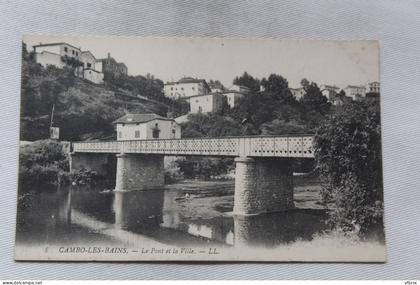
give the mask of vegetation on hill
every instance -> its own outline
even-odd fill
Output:
[[[112,121],[128,112],[153,112],[164,116],[169,111],[181,113],[183,107],[185,113],[185,106],[179,103],[163,97],[158,81],[152,77],[146,78],[140,76],[123,78],[118,82],[128,89],[128,94],[144,94],[153,99],[149,101],[140,101],[124,99],[114,95],[120,88],[113,82],[108,82],[103,85],[97,85],[74,76],[73,69],[69,68],[60,69],[53,66],[42,67],[34,61],[31,54],[24,54],[22,65],[21,120],[21,130],[20,134],[21,140],[27,140],[31,141],[48,138],[52,109],[54,105],[54,124],[60,127],[60,140],[74,140],[104,138],[115,135]]]
[[[306,79],[302,80],[302,85],[306,93],[300,101],[296,100],[291,93],[286,79],[280,75],[272,74],[267,78],[260,80],[253,77],[249,74],[245,72],[242,76],[235,78],[233,82],[239,84],[249,87],[251,92],[239,100],[238,104],[232,109],[226,108],[214,114],[195,114],[189,116],[189,121],[182,125],[184,137],[214,136],[259,135],[273,135],[292,134],[315,133],[316,128],[334,111],[331,105],[323,95],[316,83],[310,82]],[[263,88],[263,92],[259,90],[260,83]]]

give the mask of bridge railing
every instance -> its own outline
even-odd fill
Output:
[[[121,152],[121,142],[115,141],[109,141],[105,142],[85,142],[73,143],[73,152],[88,152],[107,153],[117,153]]]
[[[313,141],[313,136],[254,136],[252,137],[231,137],[209,138],[173,139],[165,139],[125,141],[99,142],[74,143],[74,151],[77,152],[128,153],[162,154],[169,155],[192,155],[215,156],[228,156],[232,157],[236,156],[263,157],[305,157],[309,158],[313,157],[312,143]]]

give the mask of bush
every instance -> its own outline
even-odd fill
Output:
[[[82,169],[77,171],[72,171],[69,176],[69,178],[71,182],[76,184],[77,185],[90,185],[88,186],[96,185],[98,181],[102,178],[96,171],[86,169]]]
[[[188,158],[190,159],[176,161],[179,168],[184,177],[190,179],[198,177],[204,179],[210,179],[211,176],[217,176],[226,173],[233,168],[233,163],[234,163],[232,158]]]
[[[315,136],[315,155],[322,184],[322,197],[325,202],[333,202],[335,206],[331,213],[330,221],[335,226],[347,232],[353,231],[355,227],[360,227],[360,234],[364,234],[376,224],[382,222],[383,206],[382,164],[381,147],[381,138],[379,106],[373,102],[353,102],[346,105],[320,127]]]
[[[58,142],[47,140],[42,140],[20,147],[19,166],[19,185],[22,190],[37,189],[48,186],[57,185],[64,181],[69,170],[69,164],[68,159],[63,150],[62,145]]]

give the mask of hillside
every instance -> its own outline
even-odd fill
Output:
[[[85,80],[75,77],[71,69],[61,69],[51,66],[44,68],[36,63],[28,57],[23,59],[22,72],[21,115],[21,128],[20,139],[31,141],[48,138],[51,115],[51,111],[54,105],[54,125],[60,127],[60,140],[74,140],[108,138],[114,135],[112,121],[128,112],[153,112],[164,116],[175,105],[164,102],[159,102],[160,93],[156,100],[144,97],[136,98],[138,94],[135,90],[126,90],[109,82],[105,84],[97,85]],[[158,86],[151,91],[161,92]],[[144,83],[150,85],[150,80]]]

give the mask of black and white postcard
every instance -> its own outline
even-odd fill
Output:
[[[155,261],[386,262],[384,223],[379,66],[379,43],[371,40],[346,41],[239,38],[162,38],[25,35],[22,40],[22,70],[19,168],[15,260],[90,261]]]

